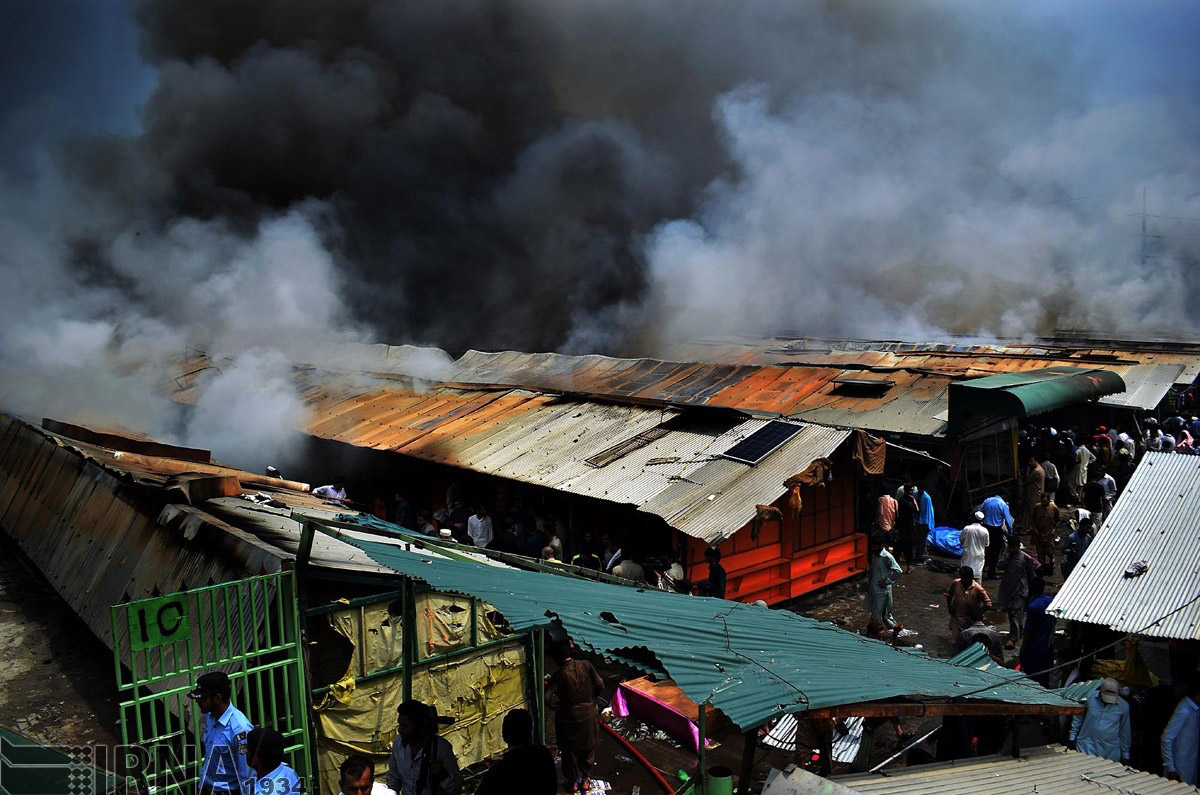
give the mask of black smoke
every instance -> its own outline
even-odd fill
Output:
[[[90,410],[136,424],[155,412],[125,397],[132,376],[146,401],[162,392],[163,366],[197,349],[236,360],[203,415],[219,426],[230,400],[248,395],[250,425],[294,426],[304,407],[287,392],[287,361],[311,361],[321,343],[356,341],[668,356],[678,339],[781,328],[845,335],[1031,334],[1063,326],[1129,333],[1196,328],[1193,289],[1200,210],[1197,97],[1098,91],[1095,62],[1080,55],[1070,33],[1007,4],[671,0],[194,0],[131,0],[142,54],[156,78],[134,130],[70,135],[23,180],[0,169],[0,259],[16,288],[0,294],[0,405],[25,412],[68,414],[80,395]],[[1185,220],[1155,219],[1148,267],[1141,267],[1129,215],[1140,209],[1141,188],[1148,188],[1153,211]],[[72,48],[48,46],[48,61],[73,58]]]

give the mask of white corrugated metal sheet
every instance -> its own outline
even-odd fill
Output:
[[[1061,746],[1044,746],[1026,749],[1020,759],[1009,756],[990,756],[888,771],[887,775],[861,774],[833,777],[834,782],[864,795],[1012,795],[1016,793],[1039,793],[1051,795],[1182,795],[1196,791],[1191,786],[1127,767],[1117,762],[1069,750]],[[764,789],[764,795],[774,794],[776,790]]]
[[[1175,383],[1179,380],[1185,369],[1183,364],[1170,363],[1166,364],[1141,364],[1128,367],[1120,374],[1126,385],[1126,392],[1103,396],[1097,401],[1102,404],[1119,407],[1147,409],[1154,409]]]
[[[1072,620],[1105,625],[1116,630],[1162,638],[1200,639],[1200,456],[1157,453],[1147,453],[1082,559],[1054,599],[1049,609],[1056,615]],[[1145,560],[1149,570],[1140,576],[1126,578],[1123,573],[1132,563]]]
[[[756,504],[769,504],[785,493],[783,482],[792,475],[802,471],[815,459],[830,456],[852,431],[804,424],[803,429],[778,449],[754,466],[725,458],[714,458],[675,481],[638,509],[661,516],[668,524],[688,534],[712,543],[724,539],[754,517]],[[750,420],[735,427],[714,442],[712,450],[718,454],[763,426],[766,420]]]

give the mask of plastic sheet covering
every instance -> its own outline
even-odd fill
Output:
[[[423,660],[463,648],[471,646],[471,597],[451,594],[428,592],[416,596],[417,640],[419,658]],[[481,644],[500,638],[503,634],[488,620],[487,615],[493,608],[480,604],[477,611],[477,642]]]
[[[928,530],[926,542],[928,548],[940,554],[953,557],[962,557],[961,530],[950,527],[939,526]]]
[[[429,666],[413,673],[413,697],[437,706],[441,715],[454,718],[454,723],[441,732],[451,742],[461,767],[476,763],[490,755],[502,752],[506,747],[501,734],[503,716],[510,710],[519,707],[529,709],[527,684],[529,672],[526,647],[522,639]]]
[[[329,614],[330,626],[355,646],[346,672],[314,708],[318,740],[319,778],[322,792],[338,793],[338,768],[350,754],[364,754],[376,760],[376,775],[383,778],[396,730],[396,708],[403,699],[403,670],[357,682],[357,678],[403,665],[402,616],[390,613],[388,602],[357,608],[349,608]],[[514,638],[513,642],[441,662],[434,662],[413,672],[413,697],[436,705],[441,713],[457,719],[443,734],[451,741],[462,767],[504,750],[501,728],[503,715],[514,707],[527,707],[527,658],[523,639]],[[430,592],[416,596],[418,651],[422,659],[470,646],[470,597]],[[485,617],[490,608],[480,604],[477,622],[478,643],[488,643],[504,635]]]
[[[380,603],[359,608],[348,608],[328,615],[330,626],[353,645],[353,652],[346,672],[315,707],[315,721],[317,725],[319,774],[322,792],[338,792],[338,769],[342,761],[351,754],[364,754],[376,760],[378,774],[386,770],[386,760],[395,731],[395,711],[403,696],[403,672],[398,672],[357,683],[355,678],[403,665],[402,616],[389,612],[389,603]]]

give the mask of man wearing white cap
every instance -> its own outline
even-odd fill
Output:
[[[1118,681],[1107,677],[1086,701],[1086,714],[1074,716],[1069,737],[1071,747],[1080,752],[1119,762],[1126,762],[1130,759],[1131,737],[1129,706],[1120,696]]]
[[[985,551],[989,545],[990,537],[987,528],[983,526],[984,515],[981,510],[974,513],[975,522],[964,527],[960,536],[960,541],[962,549],[961,566],[969,566],[972,570],[975,581],[980,581],[982,577],[982,571],[985,559]]]

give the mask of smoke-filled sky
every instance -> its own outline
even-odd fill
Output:
[[[233,359],[214,394],[247,404],[248,426],[291,423],[302,410],[286,393],[286,364],[324,342],[341,340],[670,356],[672,341],[697,335],[788,330],[837,335],[1028,335],[1068,326],[1129,334],[1196,330],[1198,220],[1200,194],[1199,6],[1190,1],[1076,0],[1040,3],[582,0],[199,0],[185,4],[163,0],[9,0],[3,4],[0,128],[0,260],[9,286],[0,297],[0,405],[32,416],[85,414],[202,444],[222,423],[184,422],[154,397],[162,362],[193,348]],[[1138,219],[1143,188],[1153,217],[1146,268],[1139,261]]]

